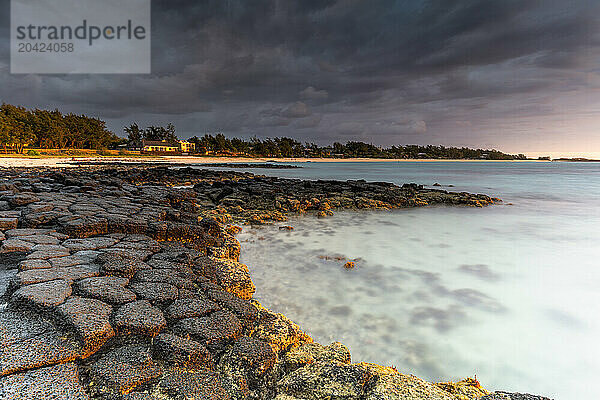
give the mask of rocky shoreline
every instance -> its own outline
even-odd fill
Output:
[[[52,168],[2,169],[0,180],[0,399],[275,399],[279,400],[346,399],[430,399],[447,400],[544,399],[537,396],[485,391],[474,378],[455,383],[430,383],[392,368],[366,363],[352,363],[348,349],[339,343],[319,345],[284,315],[272,312],[253,299],[255,288],[246,265],[239,263],[240,245],[235,236],[242,224],[262,224],[284,221],[291,215],[310,212],[323,219],[339,209],[387,209],[440,205],[484,207],[501,200],[482,195],[427,189],[415,184],[397,185],[359,181],[307,181],[267,177],[246,173],[180,167],[97,166],[63,169]]]

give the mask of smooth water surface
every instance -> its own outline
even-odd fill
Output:
[[[453,162],[396,162],[387,163],[307,163],[302,170],[251,170],[269,175],[315,179],[363,179],[400,183],[443,184],[443,189],[484,193],[503,198],[506,204],[481,209],[449,207],[435,207],[384,212],[341,212],[326,220],[308,216],[291,219],[295,231],[279,231],[277,226],[246,230],[238,236],[242,244],[242,262],[248,264],[257,289],[256,297],[265,305],[292,318],[321,343],[339,340],[351,348],[354,361],[371,361],[395,366],[399,369],[435,381],[457,379],[475,375],[487,388],[536,393],[559,399],[595,398],[596,390],[593,385],[600,373],[600,281],[598,233],[600,229],[600,164],[575,163]],[[358,259],[354,270],[343,269],[344,262],[351,259]]]

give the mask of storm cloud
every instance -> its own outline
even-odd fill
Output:
[[[289,136],[322,144],[333,141],[362,140],[384,145],[416,143],[493,147],[508,151],[559,150],[574,151],[595,146],[600,152],[600,139],[595,130],[600,120],[600,4],[596,1],[523,0],[335,1],[231,0],[195,1],[174,0],[152,2],[152,75],[9,75],[9,22],[8,1],[3,2],[0,33],[0,100],[29,107],[59,108],[65,111],[84,112],[106,119],[115,133],[122,134],[122,126],[133,121],[143,124],[174,122],[181,136],[186,137],[219,130],[234,136]]]

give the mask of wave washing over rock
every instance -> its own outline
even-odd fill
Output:
[[[536,396],[499,392],[487,393],[474,378],[455,383],[430,383],[388,367],[365,363],[352,364],[349,350],[341,344],[318,345],[292,321],[265,308],[252,298],[255,290],[247,267],[239,262],[240,245],[234,236],[240,228],[232,223],[259,224],[284,220],[292,213],[312,212],[323,218],[338,209],[419,207],[438,203],[481,207],[499,200],[486,196],[426,189],[413,184],[400,187],[391,184],[356,181],[306,181],[271,178],[244,173],[166,168],[99,167],[68,169],[2,169],[0,186],[0,399],[275,399],[279,400],[320,399],[485,399],[544,399]]]

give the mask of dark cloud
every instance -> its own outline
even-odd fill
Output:
[[[580,127],[582,112],[589,118],[598,118],[598,111],[590,105],[599,102],[600,4],[592,0],[510,0],[348,1],[212,0],[202,1],[167,0],[152,2],[152,76],[89,75],[75,76],[31,76],[9,75],[8,37],[9,27],[8,0],[0,10],[0,100],[35,107],[59,107],[67,111],[86,112],[108,119],[109,125],[120,133],[122,125],[136,119],[139,123],[174,121],[183,137],[219,129],[239,136],[263,136],[286,135],[322,143],[334,140],[368,139],[379,144],[425,143],[465,145],[491,145],[502,148],[533,145],[560,134],[553,124],[556,117],[563,121],[562,131],[570,128],[579,142],[591,134]]]

